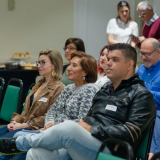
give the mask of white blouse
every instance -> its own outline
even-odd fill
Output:
[[[136,36],[138,36],[138,24],[136,22],[132,21],[131,21],[126,24],[119,19],[117,20],[116,18],[112,18],[114,19],[111,19],[108,23],[106,30],[107,35],[109,34],[113,34],[115,39],[116,40],[122,43],[125,43],[130,40],[130,39],[129,35],[132,34]]]
[[[97,86],[100,90],[102,86],[109,81],[111,80],[105,75],[106,76],[100,76],[100,74],[98,74],[98,77],[96,82],[95,83],[96,87]]]

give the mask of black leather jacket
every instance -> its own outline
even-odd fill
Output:
[[[93,100],[93,104],[90,110],[87,115],[83,120],[91,126],[91,134],[98,139],[102,141],[108,138],[117,138],[128,142],[132,145],[134,150],[138,147],[142,139],[146,134],[149,130],[154,119],[156,114],[156,109],[153,97],[151,93],[145,88],[144,83],[139,77],[137,73],[127,80],[123,80],[114,92],[113,89],[113,85],[108,85],[109,83],[105,84],[101,89],[95,96]],[[116,145],[107,145],[109,149],[117,155],[122,155],[119,153],[124,153],[123,148]]]

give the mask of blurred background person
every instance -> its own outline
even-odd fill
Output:
[[[130,41],[131,37],[130,37],[132,34],[136,36],[138,36],[138,26],[136,22],[132,20],[132,18],[130,16],[130,7],[128,3],[129,2],[124,1],[120,1],[117,6],[117,10],[118,14],[117,18],[114,18],[109,21],[107,27],[106,32],[107,36],[108,44],[123,43],[129,43],[133,46],[131,47],[135,47],[137,45],[132,41]]]
[[[103,47],[100,52],[99,61],[97,66],[98,70],[98,78],[95,84],[99,87],[100,90],[101,88],[105,83],[109,81],[109,77],[108,79],[106,73],[108,67],[107,66],[107,61],[108,49],[108,45],[107,45]]]
[[[158,40],[159,42],[160,40],[160,18],[155,12],[154,14],[153,8],[148,1],[144,1],[140,2],[137,6],[137,10],[139,18],[141,18],[144,22],[144,24],[142,30],[142,36],[140,37],[134,37],[133,40],[137,45],[139,48],[141,44],[141,42],[142,42],[147,38],[154,38]]]
[[[66,40],[64,48],[63,48],[65,52],[65,56],[68,61],[70,62],[71,58],[71,55],[76,52],[79,51],[85,52],[85,48],[83,40],[79,38],[70,38]],[[66,85],[74,83],[74,82],[68,79],[68,75],[67,70],[66,70],[69,64],[65,65],[63,67],[63,76],[61,80],[62,83]]]

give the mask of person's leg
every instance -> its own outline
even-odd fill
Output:
[[[33,148],[29,150],[26,157],[26,160],[54,160],[52,159],[57,160],[72,160],[67,151],[65,150],[67,149],[62,149],[51,151],[41,148]]]
[[[7,126],[0,128],[0,137],[2,137],[9,132]],[[0,160],[10,160],[12,156],[8,156],[2,155],[0,153]]]
[[[7,126],[0,128],[0,137],[9,132]]]
[[[19,131],[20,132],[16,132],[13,137],[15,138],[19,136],[23,136],[28,134],[32,134],[34,133],[29,132]],[[38,133],[36,133],[33,134],[37,134]]]
[[[18,130],[14,130],[6,133],[0,136],[0,138],[9,138],[14,136],[17,132],[22,131],[22,129],[16,129]],[[27,129],[26,127],[25,129]]]
[[[21,154],[13,155],[12,160],[26,160],[26,153]]]
[[[152,139],[150,151],[149,158],[148,159],[150,160],[153,155],[158,152],[160,152],[160,128],[159,130],[160,122],[160,111],[157,111],[157,113],[155,123],[153,134]]]
[[[17,154],[12,156],[12,160],[25,160],[26,158],[26,153],[22,153],[24,154]],[[30,134],[30,132],[26,132],[20,131],[16,133],[15,133],[14,137],[13,135],[14,138],[20,136],[28,134]]]
[[[3,137],[8,138],[12,137],[17,133],[23,129],[19,129],[12,131],[9,132],[7,127],[3,127],[1,132],[1,136],[0,137],[3,138]],[[0,153],[0,160],[8,160],[12,159],[12,155],[1,155]],[[3,132],[3,136],[2,134]],[[1,129],[0,128],[0,130],[1,130]]]
[[[86,160],[91,159],[89,160],[95,159],[96,155],[101,144],[101,141],[100,141],[94,137],[87,131],[79,125],[76,123],[72,121],[65,121],[65,122],[50,128],[37,135],[33,134],[22,136],[17,137],[16,141],[16,145],[18,149],[18,150],[25,151],[30,149],[31,148],[43,148],[51,151],[56,150],[63,148],[65,148],[71,157],[72,159],[81,160]],[[106,147],[106,152],[110,154],[112,153]]]

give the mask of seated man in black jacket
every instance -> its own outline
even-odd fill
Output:
[[[4,154],[13,154],[29,150],[27,157],[28,160],[35,159],[43,159],[51,160],[49,159],[60,160],[94,160],[101,144],[106,138],[117,138],[128,142],[132,145],[134,150],[139,146],[143,137],[144,137],[149,130],[155,117],[156,111],[154,100],[152,94],[145,88],[144,83],[138,76],[135,71],[137,56],[136,50],[128,44],[115,44],[109,47],[107,76],[113,82],[105,84],[99,92],[94,97],[92,106],[86,117],[77,123],[72,121],[66,121],[60,124],[53,126],[38,134],[33,133],[10,139],[0,139],[0,152]],[[120,153],[124,153],[122,147],[108,145],[104,150],[109,154],[116,152],[118,156]]]

